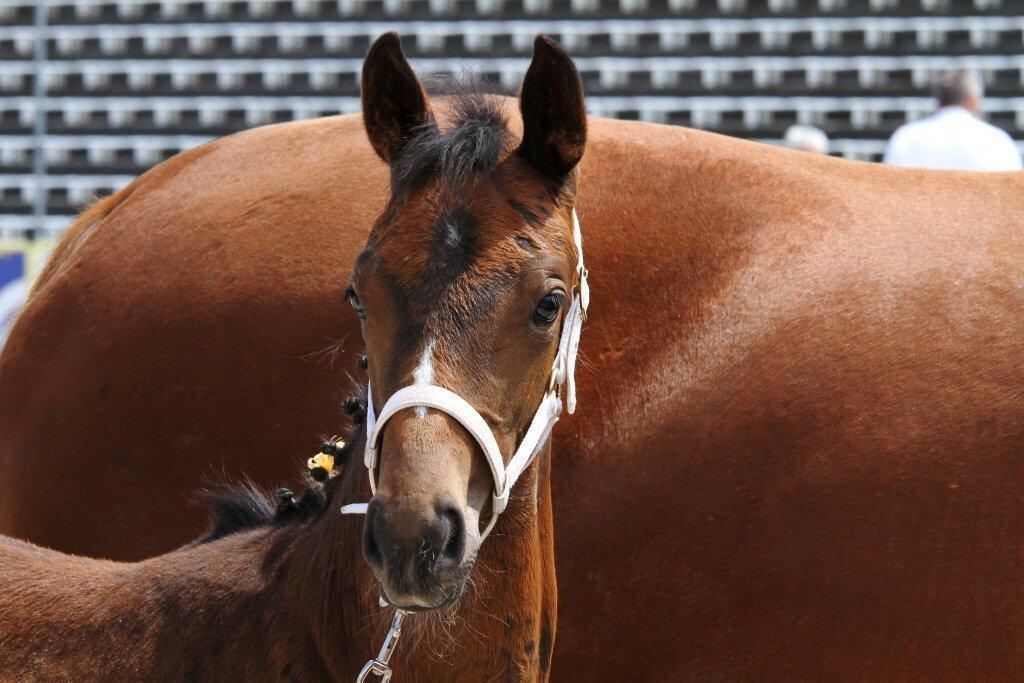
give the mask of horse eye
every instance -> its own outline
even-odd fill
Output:
[[[537,305],[531,317],[532,323],[540,328],[548,328],[554,323],[557,318],[565,297],[564,293],[560,290],[555,290],[545,295]]]
[[[359,298],[354,289],[350,286],[346,291],[346,298],[357,313],[361,319],[366,317],[366,312]]]

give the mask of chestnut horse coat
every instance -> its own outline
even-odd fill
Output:
[[[680,128],[591,119],[578,205],[593,290],[592,314],[583,334],[578,411],[555,428],[552,471],[560,609],[553,675],[573,679],[1024,677],[1024,176],[900,170],[807,155]],[[86,212],[65,240],[13,333],[0,361],[0,532],[72,552],[127,559],[151,555],[186,541],[202,528],[203,512],[187,504],[189,493],[210,479],[247,473],[263,484],[286,482],[322,436],[337,432],[361,344],[356,317],[342,300],[352,262],[386,196],[385,169],[368,146],[358,115],[265,127],[213,142],[168,161]]]

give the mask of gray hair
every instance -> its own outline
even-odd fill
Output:
[[[937,80],[934,87],[934,95],[940,106],[948,106],[961,105],[972,99],[981,99],[984,93],[982,82],[975,72],[965,69],[946,71]]]
[[[789,127],[786,131],[784,138],[785,145],[792,149],[821,154],[828,154],[829,148],[829,140],[825,133],[817,127],[807,125],[797,124]]]

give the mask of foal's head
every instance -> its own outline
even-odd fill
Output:
[[[363,69],[362,98],[365,127],[372,146],[391,169],[391,197],[354,266],[349,299],[361,318],[376,411],[398,390],[412,384],[431,384],[451,390],[472,405],[492,430],[506,463],[518,446],[548,386],[564,314],[576,283],[577,250],[571,235],[576,171],[585,143],[586,117],[579,75],[568,56],[546,38],[539,38],[521,91],[522,138],[510,130],[503,98],[459,94],[430,102],[403,55],[396,34],[386,34],[371,47]],[[480,546],[482,528],[490,517],[492,478],[479,446],[462,425],[444,411],[418,407],[403,409],[387,422],[380,439],[377,491],[369,506],[364,531],[364,553],[390,602],[405,608],[434,609],[455,600],[461,593]],[[524,482],[517,496],[534,496],[535,487]]]

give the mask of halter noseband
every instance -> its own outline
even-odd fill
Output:
[[[375,471],[379,460],[379,445],[380,435],[387,421],[401,410],[417,407],[432,408],[444,412],[460,423],[478,443],[488,463],[494,482],[491,517],[481,536],[482,541],[493,528],[500,513],[506,509],[510,492],[518,479],[532,462],[557,421],[562,409],[561,388],[565,387],[566,404],[570,414],[576,410],[576,396],[574,375],[579,341],[590,298],[587,270],[584,265],[581,232],[575,208],[572,212],[573,236],[578,255],[576,270],[577,283],[573,290],[572,302],[564,317],[557,351],[545,393],[524,437],[506,467],[494,435],[484,419],[474,407],[454,392],[433,384],[410,385],[396,391],[385,403],[378,418],[375,413],[371,386],[368,382],[367,396],[365,465],[368,471],[371,490],[376,495]],[[344,514],[364,514],[368,504],[349,504],[340,508]]]

